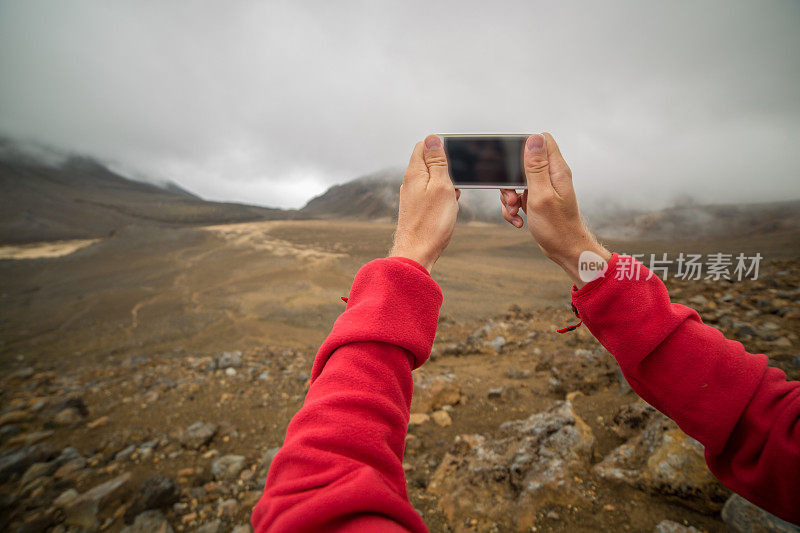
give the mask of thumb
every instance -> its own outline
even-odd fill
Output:
[[[529,191],[532,196],[536,196],[552,188],[548,158],[547,145],[544,135],[534,134],[529,137],[526,142],[524,156],[524,168]]]
[[[430,180],[445,180],[450,183],[448,167],[445,153],[441,139],[435,135],[430,135],[425,138],[423,156],[430,175]]]

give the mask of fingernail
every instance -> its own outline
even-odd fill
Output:
[[[429,135],[425,140],[425,145],[427,149],[432,150],[441,148],[441,141],[439,137],[435,135]]]
[[[529,137],[526,144],[526,149],[529,151],[538,151],[544,148],[544,137],[539,134],[534,134]]]

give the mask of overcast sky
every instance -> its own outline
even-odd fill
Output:
[[[800,1],[732,2],[584,2],[499,2],[329,2],[69,1],[0,0],[0,134],[96,156],[131,175],[173,180],[204,197],[295,208],[331,185],[386,167],[405,166],[413,144],[430,132],[553,132],[573,169],[580,200],[587,203],[616,199],[629,205],[665,206],[682,194],[713,202],[800,198]]]

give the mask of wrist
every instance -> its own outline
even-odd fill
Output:
[[[577,288],[580,288],[597,277],[606,267],[612,256],[611,252],[609,251],[592,238],[588,238],[578,245],[572,248],[569,251],[550,258],[555,262],[565,271]]]
[[[393,248],[387,257],[401,257],[412,260],[422,266],[429,273],[430,273],[436,261],[425,257],[424,255],[413,251],[408,251],[401,249]]]

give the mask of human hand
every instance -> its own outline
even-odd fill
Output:
[[[518,211],[526,212],[529,230],[546,256],[561,266],[579,288],[586,283],[579,276],[579,257],[584,250],[594,252],[607,262],[612,254],[598,243],[581,219],[572,181],[572,174],[555,141],[549,133],[531,135],[526,142],[524,157],[524,166],[528,188],[522,195],[511,189],[500,190],[503,217],[516,228],[523,228],[524,222]]]
[[[433,266],[450,241],[453,233],[457,216],[460,191],[455,189],[449,176],[446,158],[441,139],[434,135],[429,135],[424,142],[417,143],[414,149],[400,189],[398,222],[394,237],[394,243],[389,255],[409,258],[418,262],[430,272]]]

